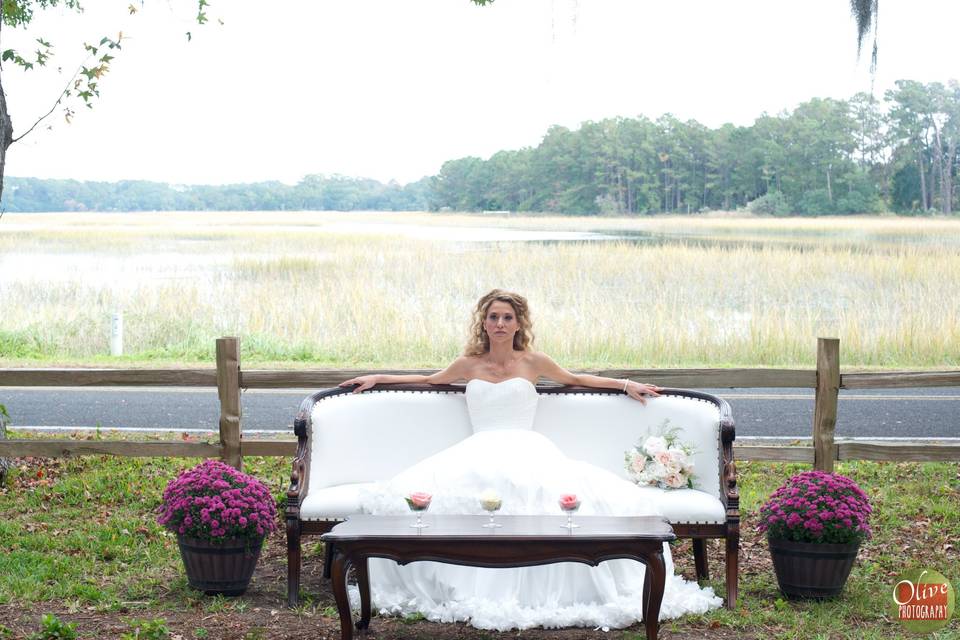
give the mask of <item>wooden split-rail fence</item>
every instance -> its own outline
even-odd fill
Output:
[[[316,370],[241,370],[238,338],[226,337],[216,340],[216,369],[0,369],[0,386],[91,387],[141,386],[146,387],[218,387],[220,406],[218,443],[115,440],[0,440],[0,457],[56,457],[95,455],[220,458],[239,469],[244,456],[291,456],[295,453],[296,440],[247,439],[242,436],[241,389],[325,388],[369,371],[332,369]],[[785,446],[735,443],[735,456],[740,460],[787,461],[813,464],[816,469],[831,470],[837,460],[934,461],[960,461],[960,444],[911,441],[882,442],[865,439],[835,439],[839,389],[880,389],[960,386],[960,371],[840,373],[839,339],[818,338],[816,369],[733,368],[729,369],[628,369],[589,371],[614,378],[628,377],[666,387],[695,388],[815,388],[811,444]],[[426,373],[421,370],[382,370],[378,373]]]

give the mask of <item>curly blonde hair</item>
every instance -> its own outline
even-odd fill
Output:
[[[514,311],[518,322],[519,328],[514,337],[513,346],[514,350],[526,351],[533,341],[532,325],[528,303],[525,297],[515,293],[499,289],[494,289],[482,297],[478,302],[473,312],[469,338],[464,350],[464,356],[477,356],[489,352],[490,347],[489,338],[483,328],[484,320],[491,304],[498,301],[510,304]]]

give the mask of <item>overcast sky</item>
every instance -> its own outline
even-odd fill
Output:
[[[407,182],[436,173],[445,160],[538,144],[548,127],[618,116],[655,118],[666,112],[715,127],[727,122],[748,126],[762,112],[777,113],[813,97],[848,98],[858,91],[871,91],[868,42],[858,63],[849,0],[810,0],[790,3],[765,0],[499,0],[491,7],[477,7],[467,0],[285,0],[212,0],[210,24],[199,28],[192,20],[195,1],[147,0],[136,16],[127,16],[126,1],[90,0],[83,16],[52,10],[41,13],[27,32],[3,30],[3,48],[29,45],[40,34],[57,45],[51,68],[25,74],[5,63],[2,77],[17,135],[50,106],[72,70],[83,60],[81,43],[123,30],[123,49],[101,82],[101,96],[93,110],[80,108],[69,126],[57,112],[52,130],[39,129],[9,149],[6,175],[104,180],[141,179],[188,184],[246,182],[275,179],[292,183],[309,173],[333,173]],[[928,82],[960,77],[955,35],[960,19],[960,3],[955,0],[889,0],[880,5],[879,68],[872,88],[878,97],[900,77]]]

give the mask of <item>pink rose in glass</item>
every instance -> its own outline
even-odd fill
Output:
[[[432,495],[424,492],[414,492],[405,498],[409,508],[413,511],[424,511],[428,509],[431,503]]]
[[[572,512],[578,510],[580,506],[580,501],[575,494],[562,494],[558,502],[560,507],[563,511]]]

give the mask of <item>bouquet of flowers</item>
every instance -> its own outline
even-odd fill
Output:
[[[219,544],[228,539],[240,539],[255,543],[277,528],[275,502],[267,487],[257,478],[238,471],[218,460],[208,459],[195,467],[184,471],[169,483],[164,492],[157,522],[180,536]]]
[[[872,512],[868,497],[855,482],[843,475],[821,471],[811,471],[795,475],[773,493],[768,501],[761,507],[759,531],[764,532],[771,538],[799,542],[848,544],[870,537],[869,517]]]
[[[651,435],[641,444],[636,445],[625,453],[625,467],[631,479],[638,484],[653,485],[666,489],[693,488],[693,469],[692,457],[694,450],[691,446],[680,441],[678,428],[669,426],[669,420],[665,420],[660,430],[660,435]]]

